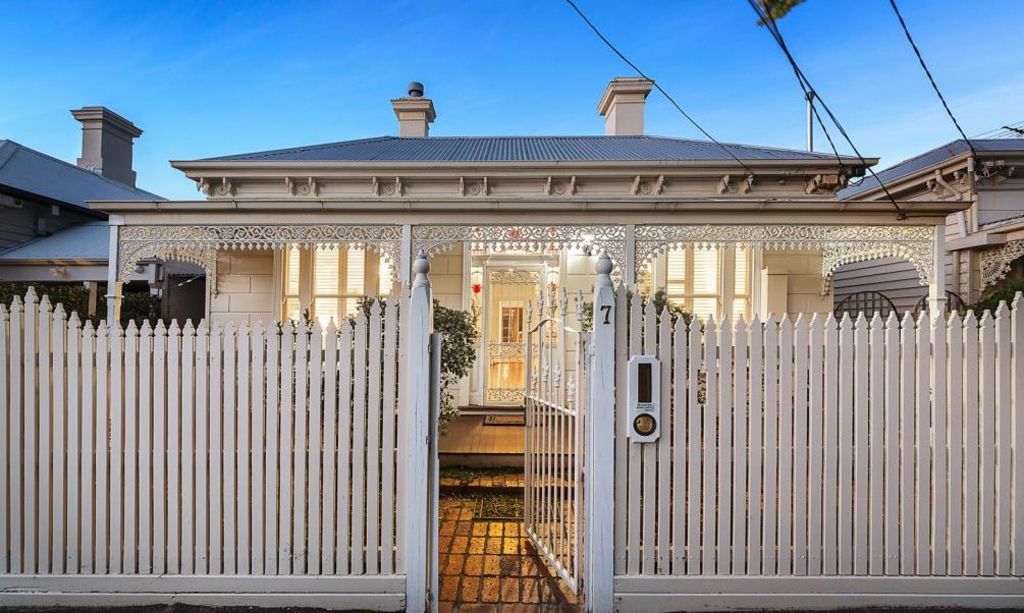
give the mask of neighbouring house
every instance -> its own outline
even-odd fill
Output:
[[[105,107],[93,106],[74,110],[71,115],[82,124],[82,154],[73,165],[10,140],[0,140],[0,283],[37,283],[47,285],[84,285],[88,294],[88,312],[94,315],[107,283],[110,234],[106,213],[90,207],[91,200],[160,200],[159,196],[136,187],[136,174],[132,168],[133,141],[143,132],[131,122]],[[201,272],[175,263],[168,267],[156,262],[141,262],[127,279],[140,291],[151,291],[161,294]],[[188,289],[180,290],[176,300],[163,300],[164,315],[196,315],[188,310],[170,309],[171,304],[181,304]]]
[[[399,134],[171,163],[195,182],[203,197],[193,201],[137,200],[95,203],[117,228],[116,279],[127,282],[140,261],[184,261],[205,270],[205,313],[212,321],[258,322],[310,318],[324,322],[354,312],[363,295],[387,295],[407,280],[412,255],[422,249],[431,257],[435,297],[448,306],[473,310],[479,317],[480,345],[475,375],[461,387],[459,400],[463,405],[521,405],[523,392],[525,312],[542,288],[565,288],[571,295],[590,286],[594,259],[602,251],[613,257],[616,278],[643,293],[664,292],[670,302],[700,317],[731,318],[832,311],[832,273],[849,262],[892,256],[901,258],[941,295],[941,278],[933,278],[933,233],[949,214],[968,208],[969,201],[924,194],[908,205],[914,214],[901,220],[890,203],[877,199],[838,199],[835,193],[866,170],[861,160],[811,152],[645,135],[644,104],[652,83],[640,78],[615,78],[601,95],[597,110],[604,119],[605,135],[462,137],[429,136],[436,114],[435,104],[415,82],[406,97],[392,100]]]
[[[881,184],[899,201],[940,200],[967,204],[967,209],[950,214],[946,219],[945,258],[946,284],[952,304],[972,304],[1004,279],[1019,280],[1024,274],[1024,177],[1014,171],[1024,163],[1024,139],[1018,137],[984,139],[956,140],[878,172],[878,180],[871,176],[839,192],[839,198],[845,202],[885,201],[889,198]],[[927,295],[924,280],[906,260],[883,258],[848,264],[839,268],[834,275],[836,305],[865,292],[882,293],[900,311],[914,310]]]

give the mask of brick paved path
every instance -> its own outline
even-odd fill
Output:
[[[460,613],[494,611],[510,613],[514,611],[578,611],[576,597],[556,578],[551,575],[533,551],[523,530],[521,521],[491,521],[474,518],[476,500],[451,498],[441,500],[441,514],[439,550],[440,586],[439,601],[441,613],[452,612]]]

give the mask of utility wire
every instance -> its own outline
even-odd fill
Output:
[[[707,138],[743,167],[750,176],[754,175],[753,171],[727,147],[717,140],[683,109],[679,103],[654,79],[646,74],[608,39],[583,12],[573,0],[566,0],[567,4],[573,9],[604,44],[640,76],[652,82],[654,88],[662,94],[675,108],[681,114]]]
[[[933,89],[944,107],[945,111],[960,134],[967,144],[971,152],[973,157],[977,158],[977,153],[970,140],[967,136],[954,115],[925,62],[921,53],[910,33],[906,23],[895,1],[896,0],[888,0],[894,12],[906,37],[914,52]]]
[[[906,213],[899,205],[887,187],[870,166],[835,115],[821,96],[813,87],[809,80],[800,68],[788,47],[774,18],[754,0],[747,0],[750,6],[767,27],[770,33],[785,55],[802,86],[817,98],[822,108],[869,173],[876,181],[890,201],[897,212],[898,219],[906,219]]]

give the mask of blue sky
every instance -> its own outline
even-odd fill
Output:
[[[397,125],[388,100],[403,94],[407,81],[422,80],[439,111],[432,135],[599,134],[603,130],[595,105],[609,77],[630,74],[561,0],[484,1],[270,2],[32,2],[0,0],[4,24],[0,49],[0,135],[72,162],[78,155],[81,137],[68,109],[101,103],[134,121],[146,132],[135,146],[139,186],[171,198],[196,198],[195,188],[168,161],[397,133]],[[613,1],[579,0],[580,5],[607,35],[662,85],[718,140],[797,148],[804,144],[804,109],[801,93],[785,61],[744,0]],[[865,155],[881,156],[883,167],[957,137],[917,65],[886,0],[808,0],[780,23],[799,62]],[[901,10],[968,136],[1024,119],[1024,54],[1019,51],[1024,2],[1003,0],[901,0]],[[652,93],[647,109],[647,133],[694,138],[701,137],[662,97]]]

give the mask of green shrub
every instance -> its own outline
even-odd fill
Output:
[[[973,309],[978,317],[986,310],[990,310],[994,313],[998,307],[1001,301],[1006,301],[1008,307],[1011,306],[1017,292],[1024,292],[1024,280],[1015,280],[1003,282],[982,296],[980,300],[968,306],[969,309]]]
[[[9,308],[13,298],[17,296],[23,299],[29,287],[34,288],[38,296],[48,295],[52,304],[62,304],[69,317],[72,312],[76,312],[82,321],[91,320],[95,326],[106,318],[106,303],[105,291],[102,285],[97,297],[96,313],[93,317],[88,317],[88,290],[83,284],[60,283],[51,284],[50,283],[0,283],[0,303]],[[123,326],[134,320],[138,326],[147,320],[155,325],[160,316],[160,299],[146,291],[125,292],[122,298],[121,315],[120,321]]]

